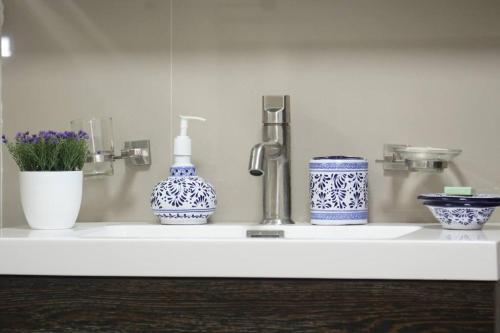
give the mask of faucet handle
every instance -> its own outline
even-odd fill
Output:
[[[264,95],[262,99],[263,103],[263,108],[262,106],[263,114],[263,124],[282,124],[290,122],[290,95]]]

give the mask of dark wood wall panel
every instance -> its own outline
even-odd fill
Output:
[[[429,332],[441,333],[480,332],[495,332],[495,282],[409,281],[351,280],[170,278],[113,278],[0,276],[0,331],[5,332],[207,332],[341,332],[349,333],[366,332],[396,333]]]

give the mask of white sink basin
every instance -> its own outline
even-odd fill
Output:
[[[500,281],[500,226],[492,224],[479,231],[468,232],[443,230],[437,223],[427,224],[417,224],[371,223],[366,225],[334,227],[301,224],[282,226],[271,226],[252,224],[214,224],[195,226],[167,226],[151,223],[78,223],[73,229],[61,230],[32,230],[26,227],[0,229],[0,274],[103,276],[209,277],[276,278],[403,279],[488,280]],[[278,238],[269,237],[255,238],[247,237],[248,232],[267,236],[282,236]]]
[[[110,225],[91,229],[79,236],[85,238],[126,238],[149,239],[215,239],[278,238],[300,240],[370,240],[395,239],[416,231],[421,230],[420,226],[399,225],[391,226],[377,226],[369,225],[336,227],[305,225],[289,225],[281,226],[259,225],[172,225],[125,225]]]

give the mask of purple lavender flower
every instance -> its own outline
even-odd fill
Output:
[[[87,140],[89,137],[87,133],[82,130],[77,132],[71,131],[64,131],[58,132],[51,130],[46,131],[42,130],[35,134],[30,135],[29,131],[16,133],[15,140],[17,143],[24,144],[36,144],[41,142],[49,144],[59,144],[63,140]],[[7,143],[8,141],[5,135],[2,135],[2,142]]]
[[[57,138],[60,139],[68,139],[72,138],[72,133],[74,133],[75,132],[65,131],[63,132],[58,132],[56,135]]]
[[[33,134],[30,138],[30,143],[35,144],[39,143],[41,141],[39,136],[37,134]]]
[[[57,132],[50,130],[48,131],[40,131],[38,134],[38,135],[43,142],[52,144],[56,144],[60,141],[58,139],[59,137]]]
[[[78,139],[81,140],[85,140],[89,139],[89,138],[88,134],[84,131],[83,130],[79,130],[78,134],[77,135]]]
[[[30,143],[30,138],[29,131],[25,131],[27,132],[18,132],[15,137],[16,142],[19,143]]]

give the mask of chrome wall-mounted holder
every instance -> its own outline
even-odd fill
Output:
[[[94,153],[90,148],[87,156],[87,160],[83,168],[84,177],[111,176],[114,174],[114,161],[117,160],[122,159],[129,162],[128,164],[135,166],[146,166],[151,165],[150,140],[138,140],[136,141],[126,141],[124,144],[124,148],[121,150],[119,155],[115,155],[112,145],[109,150],[94,150]]]
[[[126,141],[120,155],[113,158],[116,159],[126,159],[130,161],[133,165],[138,166],[142,166],[151,165],[150,140],[138,140],[134,141]]]
[[[104,152],[99,151],[94,154],[89,154],[87,158],[87,163],[93,163],[112,162],[119,159],[125,159],[130,161],[134,165],[138,166],[142,166],[151,165],[150,140],[137,140],[135,141],[126,141],[124,144],[124,148],[121,150],[120,155],[116,155],[112,152],[108,151]]]
[[[71,129],[76,132],[82,131],[88,134],[87,145],[88,150],[86,163],[83,167],[83,173],[85,177],[104,176],[110,176],[114,174],[113,162],[119,159],[123,159],[130,162],[129,164],[136,166],[146,166],[151,164],[150,140],[146,140],[126,141],[119,155],[115,155],[112,119],[104,116],[102,117],[94,117],[87,119],[79,119],[71,121]]]
[[[435,172],[442,172],[448,165],[452,159],[460,154],[463,151],[459,149],[452,149],[425,147],[416,147],[408,145],[396,144],[384,144],[383,160],[376,160],[377,163],[382,163],[384,171],[412,171]]]

